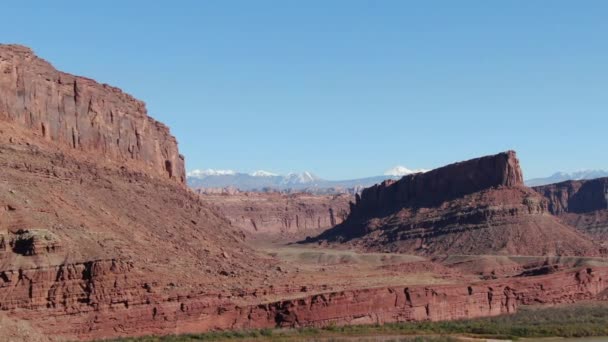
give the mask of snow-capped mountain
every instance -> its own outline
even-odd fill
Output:
[[[278,174],[262,170],[258,170],[251,173],[250,174],[251,176],[256,177],[271,177],[278,176]]]
[[[291,185],[304,184],[309,184],[313,183],[317,181],[321,181],[321,179],[309,172],[304,171],[306,172],[298,173],[290,173],[285,176],[283,180],[282,184],[287,186]]]
[[[387,179],[398,179],[405,175],[418,172],[423,172],[427,170],[410,170],[404,167],[396,167],[387,171],[384,176],[379,176],[347,180],[325,180],[309,172],[293,173],[282,175],[266,171],[260,170],[249,173],[237,172],[230,170],[193,170],[188,172],[187,176],[188,185],[193,188],[204,188],[208,189],[225,188],[231,188],[243,191],[266,191],[270,190],[285,191],[307,191],[319,193],[355,192],[359,191],[363,188],[368,187],[381,182]]]
[[[525,184],[529,186],[538,186],[550,184],[557,183],[568,180],[582,180],[593,179],[597,178],[608,177],[608,170],[580,170],[582,171],[571,172],[573,173],[557,172],[549,177],[541,178],[530,179],[525,181]]]
[[[389,176],[403,176],[415,173],[423,173],[429,171],[426,169],[416,169],[412,170],[407,168],[408,167],[400,166],[396,166],[392,168],[385,171],[384,175]]]
[[[262,170],[249,173],[237,172],[229,170],[194,170],[187,173],[188,184],[192,187],[197,188],[215,188],[232,187],[243,191],[247,191],[272,189],[281,190],[295,188],[302,188],[312,186],[321,179],[309,172],[295,173],[291,173],[287,175],[282,175]]]
[[[207,169],[205,170],[194,170],[190,172],[186,173],[188,177],[192,177],[201,178],[209,176],[235,175],[237,173],[236,172],[232,170],[221,170]]]

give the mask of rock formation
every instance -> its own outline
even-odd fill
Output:
[[[608,178],[599,178],[599,179],[575,181],[569,181],[543,186],[532,188],[547,198],[548,202],[548,210],[553,214],[558,216],[565,222],[597,238],[604,243],[608,243]]]
[[[201,193],[201,201],[217,207],[222,214],[229,219],[232,225],[252,234],[301,236],[317,234],[338,224],[342,223],[348,214],[349,204],[353,197],[349,195],[313,195],[301,193],[297,194],[238,192],[219,194]]]
[[[21,318],[37,325],[41,313],[52,321],[59,316],[76,318],[85,313],[92,313],[87,320],[100,313],[111,317],[114,308],[135,303],[139,292],[158,292],[167,297],[201,291],[222,294],[246,286],[262,286],[266,274],[275,274],[273,263],[244,244],[243,234],[183,185],[184,169],[176,142],[166,127],[147,116],[143,103],[115,88],[87,79],[58,72],[26,48],[10,45],[0,45],[0,309],[11,319]],[[42,324],[39,330],[48,333],[54,326]],[[86,324],[74,329],[89,329]]]
[[[0,45],[0,120],[24,127],[49,140],[69,148],[96,155],[101,155],[120,164],[130,162],[141,170],[173,179],[185,183],[184,159],[178,152],[176,140],[165,125],[147,116],[145,104],[116,88],[82,77],[75,76],[55,70],[49,63],[39,58],[28,48],[16,45]]]
[[[351,209],[351,214],[343,224],[320,235],[316,240],[334,242],[344,242],[371,250],[410,252],[429,255],[442,254],[509,254],[532,255],[597,255],[600,248],[586,237],[558,221],[547,212],[547,202],[543,197],[523,185],[523,177],[514,151],[449,165],[426,173],[406,176],[398,181],[388,181],[364,190]]]

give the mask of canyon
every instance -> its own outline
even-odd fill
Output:
[[[355,197],[346,194],[334,195],[315,195],[304,193],[288,194],[276,192],[272,193],[240,192],[232,192],[220,194],[203,193],[199,191],[202,201],[218,208],[219,212],[229,220],[232,225],[254,236],[260,235],[304,237],[308,235],[313,236],[344,221],[349,212],[349,204]]]
[[[185,187],[184,158],[168,128],[147,115],[144,103],[113,87],[58,71],[26,47],[0,44],[0,323],[0,339],[31,341],[90,340],[115,337],[193,333],[214,330],[295,327],[448,320],[510,314],[523,305],[570,303],[583,300],[604,300],[608,295],[608,263],[599,246],[588,236],[563,222],[550,199],[523,185],[520,163],[511,151],[389,181],[367,188],[359,196],[267,193],[198,193]],[[292,243],[309,236],[305,243]]]

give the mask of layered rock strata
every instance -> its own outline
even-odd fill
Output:
[[[349,204],[354,198],[349,195],[325,195],[266,193],[234,193],[230,194],[201,194],[201,199],[210,205],[216,206],[223,215],[229,219],[232,225],[254,235],[297,235],[318,233],[343,222],[349,212]]]
[[[558,216],[565,222],[595,237],[604,243],[608,243],[608,177],[591,180],[569,181],[532,188],[545,197],[548,201],[548,210],[553,214]]]
[[[158,292],[153,285],[139,281],[132,263],[113,260],[101,260],[84,264],[68,265],[52,268],[0,273],[0,294],[13,293],[11,300],[2,303],[2,308],[13,312],[14,316],[29,319],[45,333],[72,338],[85,339],[131,335],[188,333],[222,329],[242,329],[342,325],[451,320],[491,316],[514,313],[520,305],[570,303],[598,298],[606,295],[608,270],[604,268],[589,268],[540,276],[457,285],[403,286],[352,290],[304,295],[288,300],[253,305],[256,299],[247,295],[232,298],[200,293],[171,297]]]
[[[0,45],[0,120],[17,124],[67,148],[102,156],[119,164],[131,161],[133,166],[150,173],[185,183],[184,157],[179,154],[176,140],[170,133],[166,126],[148,116],[145,104],[116,88],[105,84],[100,84],[90,79],[72,75],[58,71],[49,63],[39,58],[28,48],[16,45]]]

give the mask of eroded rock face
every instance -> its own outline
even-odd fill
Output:
[[[560,217],[563,221],[584,231],[605,242],[608,240],[608,177],[591,180],[569,181],[532,188],[544,196],[548,201],[548,208],[551,213]]]
[[[547,211],[547,201],[537,193],[523,185],[522,174],[515,152],[507,152],[450,165],[422,174],[409,175],[396,182],[388,181],[364,190],[351,209],[351,214],[344,223],[320,235],[316,240],[337,243],[345,242],[368,250],[415,253],[428,255],[447,254],[512,254],[535,255],[599,255],[599,247],[587,238],[554,218]]]
[[[185,178],[184,159],[179,155],[176,141],[166,126],[149,117],[146,112],[145,104],[116,88],[84,78],[57,71],[47,62],[39,58],[28,48],[15,45],[0,45],[0,120],[17,124],[33,131],[47,139],[58,143],[69,148],[97,155],[99,154],[120,164],[127,161],[147,172],[184,182]]]
[[[203,201],[217,207],[222,214],[229,219],[232,224],[246,232],[256,235],[303,235],[316,233],[342,223],[348,214],[349,204],[354,198],[349,195],[316,195],[304,194],[262,193],[240,192],[236,191],[232,193],[214,194],[199,192]]]
[[[344,325],[464,319],[514,313],[520,305],[544,303],[548,304],[567,303],[598,298],[607,290],[608,269],[602,268],[587,268],[541,276],[453,285],[403,286],[321,293],[263,304],[253,304],[250,297],[232,298],[200,293],[173,297],[161,294],[139,278],[133,264],[116,260],[102,260],[84,264],[64,265],[60,267],[0,273],[0,294],[12,292],[11,300],[1,304],[4,310],[14,310],[14,316],[29,319],[45,333],[77,339],[106,338],[126,335],[165,334],[201,332],[218,329],[240,329]]]

